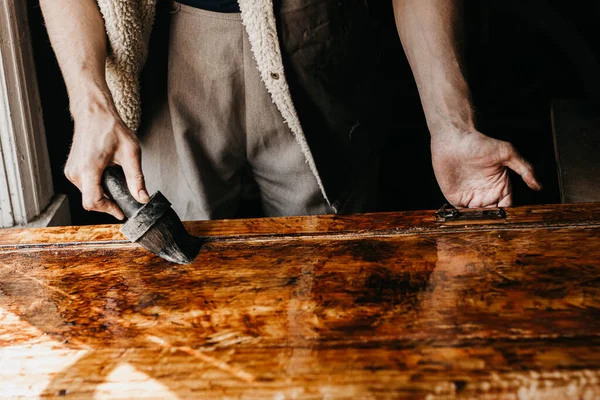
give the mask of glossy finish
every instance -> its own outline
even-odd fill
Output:
[[[433,211],[338,217],[333,216],[233,221],[194,222],[187,225],[192,233],[208,236],[202,251],[191,265],[175,266],[123,240],[112,226],[59,229],[1,231],[0,241],[0,398],[22,396],[89,398],[94,394],[102,398],[425,398],[600,398],[600,204],[510,209],[506,220],[452,225],[435,223]]]

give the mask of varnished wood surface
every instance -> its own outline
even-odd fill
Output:
[[[59,229],[3,232],[0,248],[0,398],[134,398],[325,398],[372,399],[381,398],[600,399],[600,207],[596,205],[548,207],[510,209],[508,222],[455,226],[433,223],[432,212],[195,223],[189,224],[194,233],[211,236],[192,265],[173,266],[120,239],[114,227],[62,228],[66,235],[59,241]]]
[[[600,222],[600,202],[592,203],[544,205],[532,207],[527,206],[508,209],[506,220],[482,221],[470,223],[460,222],[436,223],[433,210],[364,214],[359,217],[348,215],[334,215],[249,219],[185,222],[186,226],[192,234],[203,237],[232,237],[292,235],[338,234],[349,233],[374,234],[387,232],[398,233],[412,233],[444,231],[466,228],[475,229],[485,229],[492,227],[500,229],[505,226],[511,229],[529,226],[583,226]],[[112,242],[119,243],[127,240],[119,231],[118,225],[101,225],[99,226],[79,226],[32,229],[0,229],[0,248],[30,244],[71,244],[75,243],[88,244]]]

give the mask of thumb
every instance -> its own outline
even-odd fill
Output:
[[[129,191],[136,200],[141,203],[147,203],[149,200],[149,196],[145,185],[145,181],[141,166],[141,152],[137,149],[121,160],[119,160],[119,163],[123,169]]]
[[[525,183],[532,189],[538,191],[542,189],[542,186],[537,179],[532,165],[521,156],[514,147],[511,146],[508,159],[504,163],[504,165],[519,174]]]

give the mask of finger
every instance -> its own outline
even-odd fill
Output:
[[[510,193],[508,194],[498,202],[497,206],[502,208],[503,207],[511,207],[512,205],[512,194]]]
[[[531,164],[524,159],[513,147],[510,152],[509,158],[505,161],[504,165],[514,171],[521,176],[524,182],[532,189],[538,191],[542,189],[542,186],[539,182],[535,176],[534,170]]]
[[[132,145],[123,152],[121,157],[117,160],[123,169],[129,191],[138,202],[145,203],[149,202],[149,196],[146,189],[144,176],[141,167],[141,153],[138,145]]]
[[[95,211],[107,213],[120,220],[124,219],[124,215],[117,205],[105,196],[100,183],[101,175],[99,174],[90,174],[83,177],[81,181],[82,185],[82,204],[84,209],[88,211]]]

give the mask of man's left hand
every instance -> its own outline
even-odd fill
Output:
[[[512,190],[508,172],[509,168],[518,173],[531,189],[538,190],[542,188],[535,176],[533,168],[518,152],[512,144],[491,138],[477,131],[470,132],[445,132],[440,135],[432,135],[431,147],[433,167],[439,185],[446,199],[455,207],[507,207],[512,205]]]

